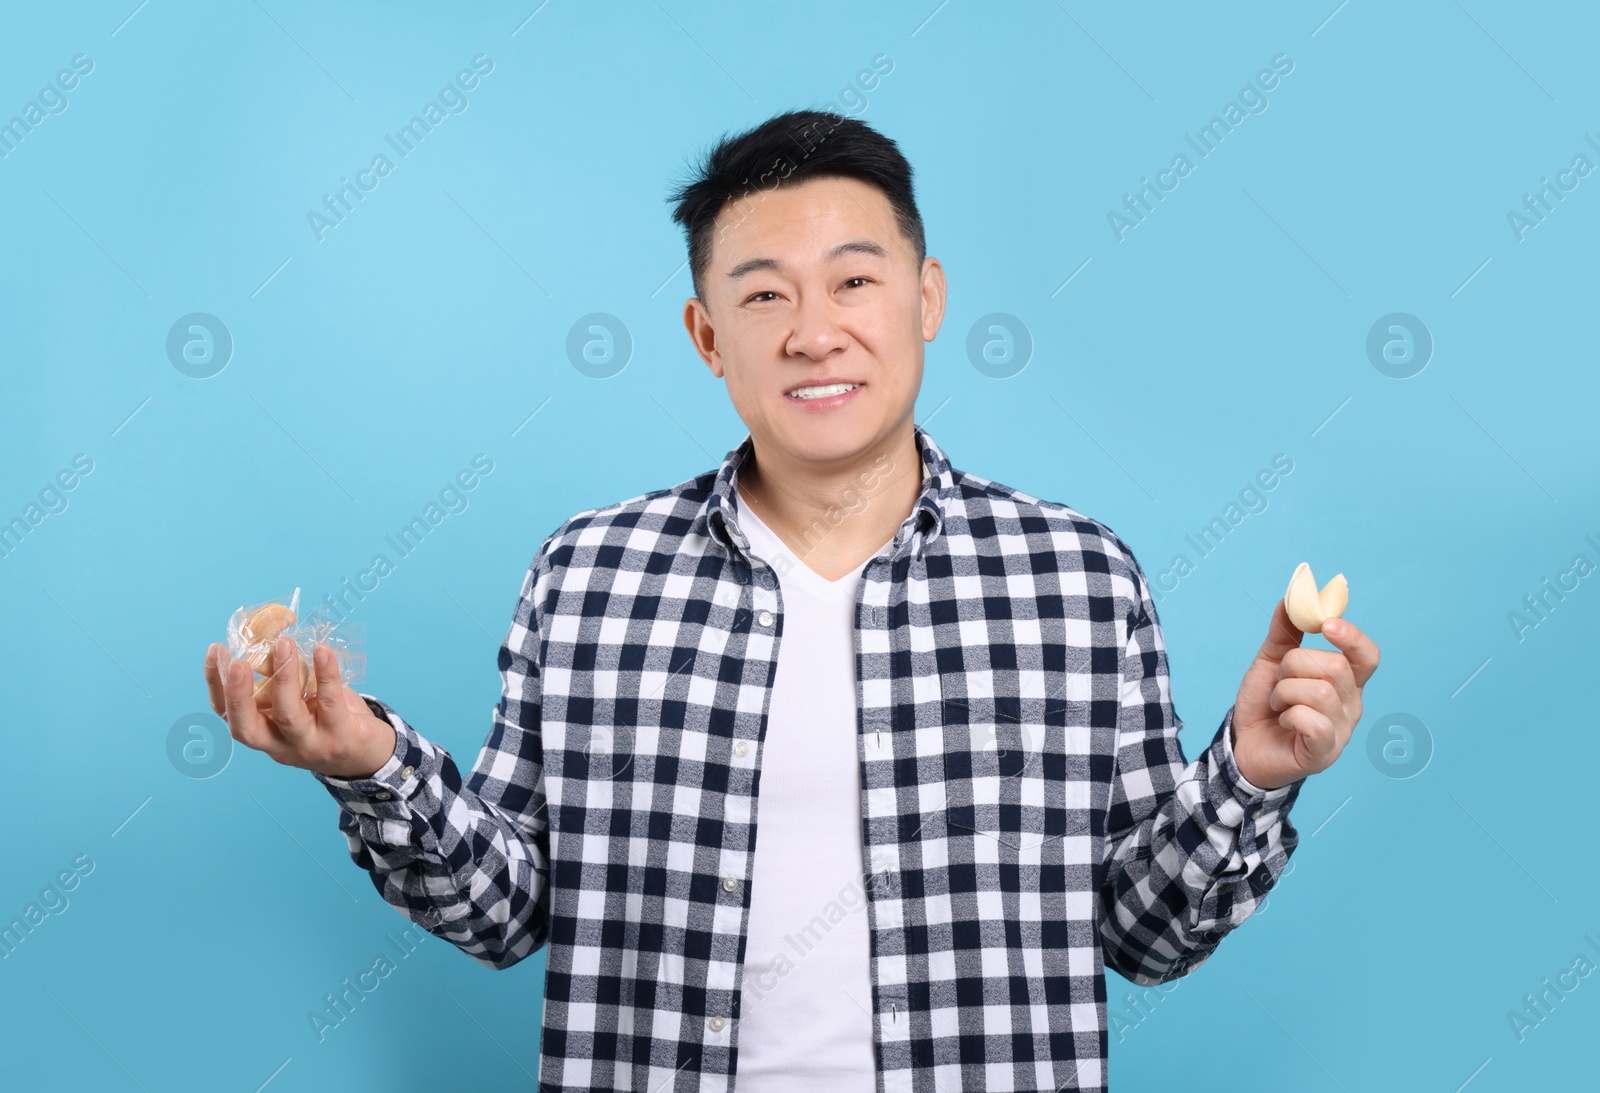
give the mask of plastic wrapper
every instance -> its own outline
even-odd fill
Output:
[[[364,680],[365,660],[364,623],[336,622],[315,612],[302,620],[300,613],[300,590],[297,586],[290,596],[238,607],[228,621],[226,644],[232,657],[247,662],[258,677],[255,690],[257,704],[270,705],[274,647],[277,637],[286,636],[295,643],[300,672],[302,698],[308,701],[316,696],[317,685],[312,656],[317,644],[327,644],[333,652],[344,684],[354,684]]]

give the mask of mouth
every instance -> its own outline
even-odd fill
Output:
[[[839,399],[861,388],[864,384],[853,381],[837,381],[803,385],[786,392],[786,398],[799,402],[831,401]]]

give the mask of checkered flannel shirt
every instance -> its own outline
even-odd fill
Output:
[[[1242,777],[1231,750],[1231,707],[1209,746],[1191,763],[1181,750],[1163,639],[1147,580],[1128,546],[1103,523],[953,467],[928,433],[914,425],[923,473],[921,493],[886,554],[865,566],[855,612],[860,798],[876,1062],[882,1091],[1105,1089],[1108,1046],[1105,965],[1143,986],[1188,974],[1265,898],[1298,842],[1287,813],[1302,783],[1264,791]],[[539,546],[498,658],[503,687],[486,743],[469,774],[386,704],[373,700],[397,731],[394,753],[370,779],[319,778],[335,798],[352,857],[392,906],[490,968],[507,968],[548,943],[540,1068],[541,1090],[730,1090],[735,1086],[743,962],[768,702],[784,631],[784,607],[775,568],[753,555],[739,523],[735,479],[752,446],[749,436],[713,472],[568,519]]]

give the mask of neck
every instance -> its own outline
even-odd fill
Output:
[[[740,500],[783,540],[798,560],[831,581],[849,572],[889,541],[911,511],[921,490],[923,467],[910,420],[879,443],[844,460],[826,463],[794,460],[754,440],[752,454],[739,476]]]

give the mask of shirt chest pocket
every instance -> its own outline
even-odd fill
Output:
[[[1002,860],[1037,856],[1045,845],[1070,833],[1083,810],[1079,798],[1088,778],[1087,730],[1073,727],[1070,705],[1059,700],[1053,703],[947,703],[944,737],[945,818],[952,835],[993,843],[987,848],[974,844],[974,852],[982,856],[998,854]]]

